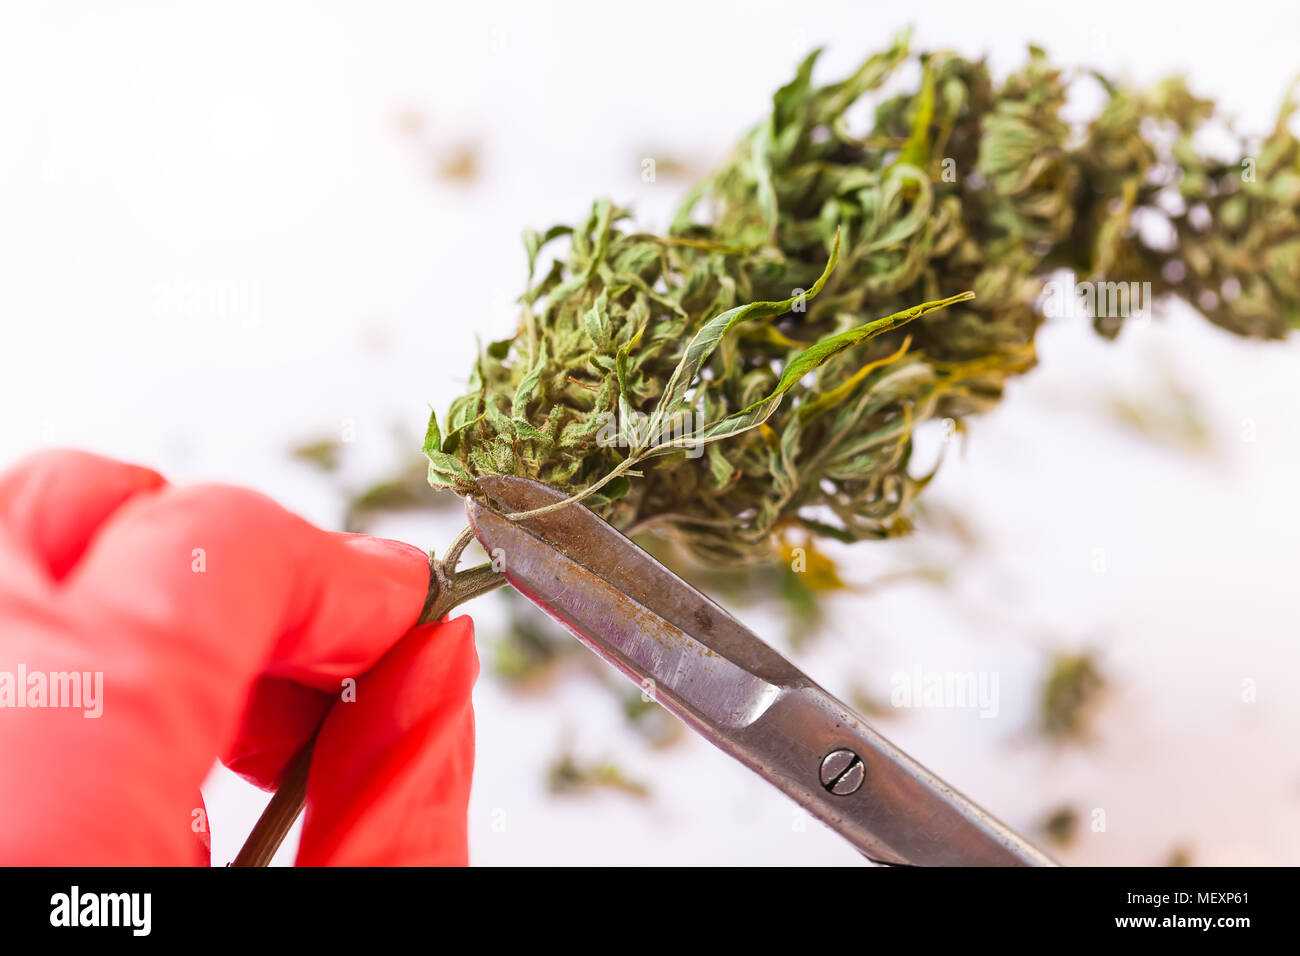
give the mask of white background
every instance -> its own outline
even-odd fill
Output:
[[[719,160],[810,46],[828,44],[820,77],[838,78],[911,19],[917,46],[988,55],[999,75],[1021,62],[1026,42],[1043,44],[1057,62],[1098,66],[1143,81],[1186,70],[1197,92],[1218,97],[1247,129],[1266,129],[1299,66],[1300,7],[1287,3],[933,3],[909,7],[870,3],[20,3],[0,6],[0,467],[38,446],[72,444],[151,464],[175,480],[220,479],[258,487],[320,524],[338,525],[341,499],[331,486],[285,456],[290,443],[356,425],[348,476],[355,484],[383,473],[465,383],[476,340],[508,335],[525,272],[520,230],[581,217],[597,195],[633,203],[644,226],[662,228],[686,180],[641,181],[642,158],[668,154],[706,168]],[[984,549],[944,589],[920,584],[867,588],[882,575],[932,560],[943,543],[917,538],[838,552],[846,575],[864,589],[837,602],[831,628],[795,660],[841,695],[860,685],[888,698],[891,674],[912,669],[996,671],[1001,681],[998,719],[948,709],[898,713],[880,724],[898,743],[1009,822],[1030,832],[1059,804],[1106,811],[1105,833],[1084,832],[1060,858],[1072,863],[1162,863],[1180,846],[1198,863],[1300,862],[1297,547],[1298,345],[1241,342],[1179,309],[1106,345],[1075,319],[1051,323],[1040,336],[1041,367],[1011,387],[1003,408],[973,423],[965,452],[950,455],[928,500],[967,512]],[[524,697],[485,674],[476,691],[479,761],[469,823],[474,863],[847,863],[859,858],[819,824],[803,827],[787,801],[697,740],[654,753],[627,732],[613,698],[580,666]],[[1034,698],[1051,651],[1086,647],[1094,650],[1111,683],[1087,745],[1048,747],[1033,730]],[[1107,397],[1156,395],[1171,376],[1193,392],[1213,435],[1210,453],[1197,455],[1122,429],[1102,409]],[[585,758],[610,758],[654,789],[648,803],[615,793],[564,799],[547,795],[544,769],[563,745]],[[222,771],[206,785],[216,864],[230,859],[266,797]],[[384,533],[439,548],[460,525],[450,516],[387,521]],[[465,141],[479,144],[481,175],[470,185],[438,180],[435,159]],[[473,607],[487,658],[500,607],[486,600]],[[427,120],[419,137],[402,131],[397,117],[415,110]],[[758,612],[753,625],[779,636],[782,625]],[[1244,680],[1257,684],[1257,702],[1242,703]]]

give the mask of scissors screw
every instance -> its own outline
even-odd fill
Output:
[[[865,778],[865,764],[857,754],[847,749],[838,749],[828,754],[822,761],[820,769],[820,780],[825,789],[834,795],[848,795],[858,790]]]

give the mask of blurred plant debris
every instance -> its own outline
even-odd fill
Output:
[[[512,589],[501,591],[500,600],[504,603],[506,611],[506,626],[493,638],[491,665],[493,673],[509,683],[518,686],[538,683],[548,676],[557,662],[564,656],[581,649],[581,645],[558,625],[537,611]]]
[[[409,137],[418,137],[423,135],[428,125],[427,117],[422,110],[412,107],[405,107],[397,111],[395,121],[398,131],[402,134]]]
[[[438,153],[435,158],[435,172],[439,179],[451,182],[469,183],[477,180],[480,175],[480,146],[474,142],[462,142],[454,145]]]
[[[332,473],[338,471],[342,449],[342,442],[334,439],[323,439],[310,441],[299,445],[291,449],[290,453],[293,458],[305,462],[326,473]]]
[[[1046,679],[1043,684],[1040,701],[1040,728],[1050,738],[1063,741],[1085,739],[1089,728],[1089,722],[1106,684],[1102,674],[1092,656],[1087,652],[1078,654],[1058,654],[1052,659]]]
[[[428,136],[430,124],[424,112],[415,108],[406,108],[398,111],[396,118],[396,126],[401,134],[414,142],[421,152],[431,157],[433,173],[438,180],[464,184],[472,183],[481,176],[481,146],[476,140],[465,139],[448,143],[438,143]]]
[[[849,701],[853,707],[866,717],[884,718],[897,715],[900,710],[891,706],[887,700],[860,686],[855,686],[850,695]]]
[[[655,182],[660,177],[678,180],[691,180],[701,178],[709,172],[708,164],[700,160],[678,155],[668,149],[655,148],[642,150],[638,155],[638,165],[644,182]]]
[[[1138,394],[1116,391],[1110,394],[1105,408],[1113,420],[1146,439],[1192,454],[1204,454],[1213,449],[1212,432],[1206,421],[1203,408],[1195,392],[1171,374],[1155,377],[1149,388]]]
[[[652,747],[665,748],[678,742],[684,737],[684,725],[647,695],[636,689],[628,691],[622,690],[620,694],[624,713],[629,723],[638,736]]]
[[[451,496],[438,495],[430,496],[425,478],[427,467],[423,459],[411,459],[408,463],[396,470],[391,477],[381,480],[348,495],[345,507],[344,529],[350,532],[362,532],[369,529],[374,519],[380,514],[418,510],[441,510],[459,507],[459,502]]]
[[[930,478],[910,471],[913,428],[934,417],[960,421],[999,402],[1007,378],[1032,368],[1050,277],[1071,274],[1097,332],[1109,338],[1150,299],[1181,297],[1217,325],[1241,335],[1276,339],[1300,322],[1300,144],[1287,127],[1297,103],[1288,95],[1272,132],[1252,139],[1235,135],[1210,101],[1198,98],[1177,77],[1137,90],[1089,70],[1066,75],[1033,46],[1022,69],[996,81],[985,63],[946,52],[912,54],[905,34],[851,75],[824,87],[813,83],[815,51],[774,98],[772,114],[748,134],[724,166],[689,192],[666,236],[635,232],[624,209],[602,199],[582,222],[525,234],[529,274],[517,330],[485,348],[474,364],[469,392],[452,403],[443,429],[433,417],[425,444],[431,484],[473,495],[476,474],[511,474],[537,478],[578,496],[621,529],[653,528],[709,562],[768,560],[773,531],[786,522],[844,542],[905,533],[905,509]],[[1089,122],[1067,123],[1061,111],[1074,84],[1099,84],[1106,103]],[[1197,134],[1226,126],[1238,147],[1224,159],[1198,151]],[[885,95],[880,90],[906,64],[920,75],[910,91]],[[874,111],[861,129],[851,108],[870,93]],[[547,264],[542,247],[563,242],[558,258]]]
[[[1064,847],[1071,845],[1077,836],[1079,823],[1079,816],[1077,811],[1074,807],[1066,805],[1059,808],[1051,813],[1044,821],[1041,828],[1043,832],[1054,844]]]
[[[565,751],[554,760],[548,771],[548,786],[551,793],[562,796],[580,795],[599,790],[614,790],[639,799],[647,799],[650,795],[650,788],[643,783],[628,778],[621,769],[612,763],[600,761],[586,763],[579,761],[570,751]]]
[[[1190,847],[1179,846],[1172,850],[1166,862],[1166,866],[1176,868],[1192,866],[1192,858]]]
[[[389,476],[358,489],[348,486],[340,473],[343,469],[348,445],[336,439],[322,438],[305,442],[289,449],[290,458],[303,462],[331,477],[344,501],[343,530],[353,533],[369,532],[376,518],[384,514],[417,511],[437,512],[462,506],[458,498],[446,494],[431,494],[427,481],[427,462],[422,456],[406,455],[406,461],[393,469]]]

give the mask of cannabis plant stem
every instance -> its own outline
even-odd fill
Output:
[[[649,451],[632,454],[603,477],[580,492],[558,502],[521,512],[511,513],[505,516],[516,521],[550,513],[580,502],[629,470],[641,460],[660,449],[656,448]]]
[[[319,729],[293,758],[282,781],[231,866],[267,866],[302,811],[305,802],[311,761]],[[465,549],[474,538],[468,526],[459,533],[440,561],[430,555],[431,574],[428,597],[417,623],[424,624],[440,620],[462,603],[503,586],[506,582],[504,576],[489,562],[458,572],[455,567]]]
[[[317,736],[314,733],[312,738],[294,757],[281,784],[263,812],[231,865],[238,867],[267,867],[301,812],[305,801],[310,764]]]

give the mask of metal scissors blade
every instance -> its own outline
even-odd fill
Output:
[[[860,716],[831,695],[725,611],[584,506],[576,504],[524,520],[505,517],[563,501],[565,496],[548,485],[522,478],[496,476],[477,480],[488,501],[470,500],[467,511],[476,536],[518,590],[690,727],[773,784],[876,862],[899,865],[1055,865],[1044,854],[882,737]]]

